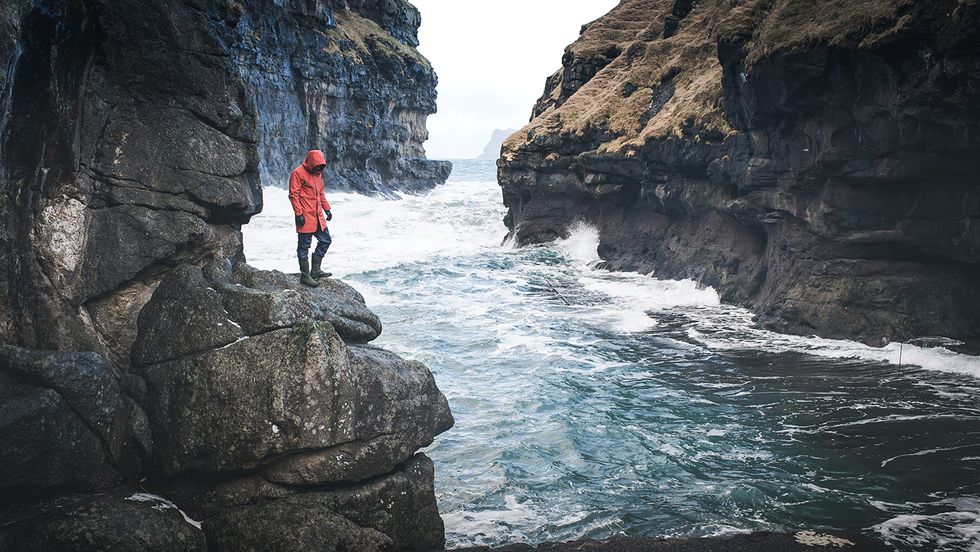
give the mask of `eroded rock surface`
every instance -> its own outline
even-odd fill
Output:
[[[430,64],[416,49],[420,12],[406,0],[331,0],[323,2],[243,3],[227,17],[233,23],[236,62],[253,95],[258,114],[260,170],[265,185],[287,186],[289,172],[304,158],[309,144],[317,144],[328,160],[324,178],[330,188],[390,195],[394,190],[423,191],[445,182],[451,170],[450,162],[427,160],[422,143],[427,139],[426,117],[436,111],[436,76]]]
[[[14,0],[0,9],[0,315],[0,550],[241,550],[240,542],[259,550],[441,547],[443,531],[435,506],[431,464],[415,452],[453,424],[447,403],[426,367],[367,344],[381,333],[381,323],[353,288],[331,279],[315,291],[299,286],[295,276],[255,270],[243,263],[241,226],[262,209],[261,177],[271,184],[288,175],[294,153],[320,146],[332,161],[331,186],[382,193],[428,188],[446,179],[449,165],[424,159],[425,117],[434,110],[435,73],[416,50],[419,13],[405,0],[331,0],[274,2],[122,0]],[[148,481],[194,507],[205,502],[207,517],[224,516],[221,526],[191,524],[167,498],[150,498],[137,486]],[[216,493],[231,486],[236,500]],[[262,512],[240,511],[262,502]]]
[[[212,281],[197,266],[186,266],[169,273],[141,314],[133,361],[148,383],[147,408],[157,445],[158,468],[165,474],[258,471],[271,482],[290,484],[320,484],[362,480],[389,472],[454,423],[447,404],[427,368],[365,343],[381,332],[380,321],[365,306],[360,294],[342,282],[326,279],[318,289],[299,285],[294,276],[240,266],[233,272],[211,269]],[[229,311],[222,306],[223,298],[233,307]]]
[[[0,512],[5,521],[0,528],[0,549],[9,552],[91,551],[148,552],[204,552],[208,550],[205,534],[168,501],[143,493],[102,493],[91,495],[67,495],[42,501],[25,508]]]
[[[93,353],[54,353],[33,351],[0,344],[0,441],[0,489],[6,501],[54,492],[103,490],[128,480],[134,481],[141,468],[143,457],[151,447],[149,429],[142,409],[123,393],[119,375],[100,355]]]
[[[251,495],[252,502],[205,519],[204,528],[213,550],[237,550],[250,545],[261,548],[263,543],[274,542],[278,550],[316,551],[321,550],[440,550],[444,544],[444,528],[434,499],[432,462],[423,455],[417,455],[392,474],[381,477],[360,486],[325,491],[277,486],[273,495],[280,498],[272,501],[258,500],[268,494]],[[226,501],[231,495],[219,491],[209,495],[212,499],[220,495]],[[236,487],[236,483],[228,483],[223,490]],[[283,526],[291,528],[287,534],[282,531]],[[198,504],[207,511],[208,504]]]
[[[510,230],[522,244],[566,236],[572,223],[583,219],[600,229],[599,252],[610,268],[651,272],[666,278],[690,278],[717,289],[724,300],[753,308],[762,324],[785,332],[854,338],[873,344],[925,335],[943,335],[973,342],[980,338],[980,194],[975,175],[980,174],[980,9],[966,2],[850,2],[626,0],[604,17],[584,27],[581,37],[565,51],[562,69],[550,78],[530,124],[506,141],[498,168]]]

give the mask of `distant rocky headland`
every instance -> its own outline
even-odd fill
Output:
[[[417,550],[442,548],[445,534],[435,503],[432,462],[418,451],[454,423],[446,401],[426,367],[371,345],[382,325],[355,290],[340,281],[326,280],[315,290],[300,286],[295,276],[255,269],[244,263],[241,226],[262,209],[262,184],[283,176],[310,146],[322,146],[334,171],[332,185],[368,192],[429,188],[447,178],[449,164],[424,160],[425,116],[434,110],[435,73],[415,49],[419,12],[405,0],[288,2],[116,0],[15,0],[0,7],[0,183],[0,440],[0,550]]]
[[[980,337],[980,41],[980,6],[974,2],[938,1],[807,2],[792,0],[624,0],[607,15],[583,27],[581,37],[566,49],[560,70],[550,77],[529,124],[506,141],[498,167],[510,230],[520,243],[542,242],[566,235],[572,222],[583,219],[600,229],[600,253],[609,268],[649,272],[665,278],[689,278],[718,290],[723,300],[752,308],[763,326],[785,332],[857,339],[872,344],[936,334],[975,343]]]
[[[490,140],[484,148],[482,152],[477,158],[480,159],[497,159],[500,155],[501,147],[504,141],[517,130],[515,129],[495,129],[492,134]]]

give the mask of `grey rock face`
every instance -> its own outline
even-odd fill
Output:
[[[264,184],[285,187],[291,170],[300,164],[309,149],[322,149],[328,159],[324,179],[328,188],[390,195],[394,190],[423,191],[445,182],[451,170],[450,162],[426,160],[423,143],[427,138],[426,117],[436,111],[436,76],[429,62],[416,51],[419,13],[407,0],[360,1],[313,3],[293,1],[281,5],[274,3],[246,3],[243,12],[235,16],[233,32],[236,62],[253,95],[258,114],[260,170]]]
[[[655,271],[658,277],[690,278],[718,290],[723,300],[755,309],[762,325],[786,332],[858,339],[871,344],[926,335],[943,335],[971,342],[980,339],[980,238],[976,230],[980,204],[976,175],[980,173],[980,101],[977,58],[980,11],[955,2],[859,5],[825,37],[807,26],[807,19],[787,21],[779,10],[747,10],[705,3],[628,1],[590,25],[570,48],[534,112],[535,118],[505,145],[499,171],[510,230],[522,244],[565,237],[572,222],[585,219],[600,230],[599,252],[611,269]],[[871,19],[890,31],[872,33]]]
[[[7,193],[1,202],[0,253],[4,270],[0,282],[0,341],[40,349],[95,350],[124,365],[136,316],[147,294],[133,292],[151,287],[174,264],[241,255],[240,225],[261,209],[254,108],[223,41],[223,23],[192,6],[147,0],[134,2],[107,0],[85,3],[47,0],[9,14],[20,38],[5,53],[4,109],[0,111],[0,178]]]
[[[166,505],[129,500],[134,482],[152,475],[160,487],[193,478],[199,492],[179,495],[189,504],[203,503],[216,487],[238,481],[263,481],[265,486],[236,485],[241,501],[211,501],[216,516],[235,508],[312,491],[330,497],[308,504],[322,513],[285,503],[269,514],[309,546],[410,548],[416,542],[442,545],[442,526],[435,508],[431,474],[412,455],[453,423],[447,404],[427,368],[366,344],[381,333],[381,323],[353,288],[331,279],[314,290],[297,285],[295,276],[258,271],[243,264],[240,227],[262,208],[260,173],[278,181],[314,146],[327,150],[335,186],[387,194],[395,188],[422,190],[446,179],[449,165],[424,159],[425,117],[434,111],[435,73],[414,49],[419,13],[405,0],[339,0],[272,2],[121,0],[13,2],[0,6],[0,273],[0,344],[0,350],[0,550],[204,550],[204,534]],[[216,543],[262,542],[261,524],[244,516],[230,519]]]
[[[217,272],[217,281],[208,281],[199,267],[188,266],[175,269],[165,278],[142,313],[133,360],[149,383],[147,409],[157,444],[158,467],[163,473],[261,471],[269,481],[290,484],[312,484],[361,480],[388,472],[453,424],[445,397],[439,392],[430,372],[423,365],[406,361],[384,350],[361,344],[381,333],[379,321],[364,305],[361,296],[341,282],[325,280],[322,287],[313,289],[295,284],[296,277],[239,266],[232,274]],[[222,308],[222,297],[231,308]]]
[[[0,513],[5,521],[0,528],[0,549],[11,552],[85,552],[108,550],[124,552],[203,552],[209,550],[204,533],[186,520],[172,504],[162,502],[144,494],[108,493],[92,495],[69,495],[42,501],[26,508],[21,507]]]
[[[0,344],[0,393],[4,407],[0,416],[0,438],[4,443],[0,455],[0,488],[6,496],[0,503],[14,500],[20,495],[33,495],[62,490],[90,491],[108,488],[129,478],[134,478],[140,472],[142,456],[148,450],[150,437],[142,409],[123,394],[118,375],[101,356],[94,353],[56,353],[32,351]]]
[[[215,550],[239,550],[243,549],[315,551],[328,550],[441,550],[444,545],[444,528],[434,500],[432,462],[423,455],[417,455],[395,472],[360,486],[323,492],[311,491],[286,495],[280,499],[227,510],[223,513],[207,518],[203,525],[210,546]]]

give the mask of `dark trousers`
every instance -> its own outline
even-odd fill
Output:
[[[308,261],[308,252],[312,242],[312,238],[316,237],[317,241],[317,245],[313,254],[317,257],[324,257],[332,241],[328,228],[324,228],[312,233],[298,233],[298,241],[297,254],[300,261]]]

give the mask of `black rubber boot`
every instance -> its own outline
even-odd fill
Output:
[[[311,277],[310,272],[310,268],[309,261],[301,260],[300,259],[299,263],[301,274],[300,280],[302,284],[312,287],[318,287],[318,283],[315,279]]]
[[[327,277],[331,277],[332,273],[323,271],[321,269],[321,265],[323,258],[313,254],[312,259],[312,267],[311,276],[316,279]]]

